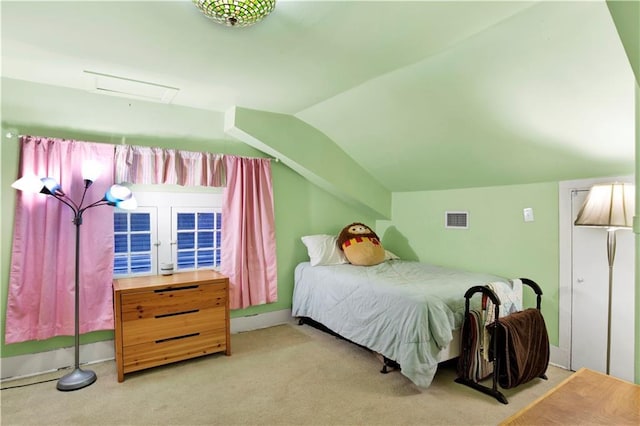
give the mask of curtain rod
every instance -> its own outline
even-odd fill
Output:
[[[7,128],[6,133],[4,134],[7,139],[12,139],[16,136],[20,136],[18,131],[14,128]],[[259,157],[254,157],[238,156],[240,157],[250,159],[264,159],[266,158],[276,163],[280,163],[280,158],[275,156]],[[126,140],[126,136],[121,136],[119,145],[127,145]],[[100,143],[105,143],[105,144],[109,143],[114,144],[111,142],[97,142]],[[234,154],[218,154],[221,155],[236,155]],[[33,136],[31,135],[21,135],[24,136]],[[141,145],[131,145],[134,146],[143,146]],[[169,148],[172,149],[179,149],[177,148]],[[39,137],[45,137],[43,136],[36,136]],[[65,139],[64,137],[59,139]],[[92,142],[90,141],[84,141],[87,142]]]

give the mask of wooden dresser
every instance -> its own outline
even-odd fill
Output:
[[[151,276],[117,279],[113,281],[113,287],[115,330],[115,355],[119,382],[124,381],[124,374],[169,363],[209,354],[221,352],[230,355],[229,285],[228,278],[212,270],[200,270],[191,272],[176,273],[168,276]]]

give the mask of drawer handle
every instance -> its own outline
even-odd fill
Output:
[[[157,315],[153,318],[161,318],[174,316],[188,314],[195,313],[199,312],[199,309],[195,309],[195,310],[184,311],[180,312],[164,314]]]
[[[155,343],[161,343],[169,341],[181,339],[198,336],[201,334],[199,333],[193,333],[191,334],[190,334],[179,336],[168,338],[157,340],[156,339]]]
[[[180,287],[174,288],[170,288],[158,289],[154,290],[155,293],[159,293],[175,291],[184,290],[195,289],[199,288],[199,285],[191,285],[189,286]]]

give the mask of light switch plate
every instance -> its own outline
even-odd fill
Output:
[[[532,208],[524,208],[523,211],[524,221],[527,222],[532,222],[534,221],[534,217],[533,210]]]

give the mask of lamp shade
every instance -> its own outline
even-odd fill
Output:
[[[605,227],[608,228],[631,228],[635,209],[635,190],[634,185],[627,183],[609,183],[595,185],[591,188],[579,213],[575,222],[575,226]]]
[[[121,209],[126,210],[135,210],[137,207],[137,200],[132,195],[132,197],[126,200],[119,201],[115,203],[115,206]]]
[[[48,194],[62,193],[60,184],[56,181],[56,179],[50,177],[46,177],[41,179],[44,188],[40,191]]]
[[[131,190],[127,187],[123,185],[113,184],[105,194],[104,198],[107,202],[107,204],[121,208],[125,210],[132,210],[137,208],[137,203],[135,199]]]
[[[102,164],[94,160],[90,160],[82,163],[82,176],[85,181],[95,182],[102,172],[103,168]]]
[[[11,186],[15,189],[21,191],[31,193],[40,193],[44,186],[42,180],[38,177],[34,175],[24,175],[19,179],[14,182]]]
[[[275,0],[192,0],[195,5],[208,17],[221,24],[229,26],[244,27],[252,25],[266,17],[275,8]]]
[[[32,193],[42,193],[50,195],[57,193],[62,195],[61,187],[55,179],[50,177],[41,178],[34,175],[25,175],[14,182],[11,186],[15,189],[25,192]]]

